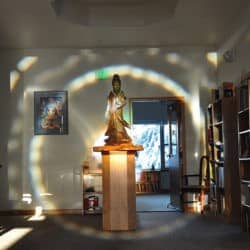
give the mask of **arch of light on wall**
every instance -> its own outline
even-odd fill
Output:
[[[198,133],[200,132],[200,120],[205,116],[200,112],[199,101],[199,96],[193,97],[183,88],[176,82],[164,75],[154,71],[141,68],[130,65],[114,65],[88,72],[76,78],[69,82],[65,89],[68,90],[71,96],[75,93],[81,91],[90,85],[98,83],[100,79],[111,78],[114,72],[120,74],[120,76],[128,76],[134,79],[139,79],[143,80],[148,84],[160,86],[168,92],[176,96],[183,96],[193,119],[193,123]],[[41,149],[43,142],[43,137],[33,137],[30,143],[29,169],[32,177],[33,186],[37,196],[42,193],[47,192],[41,180],[41,169],[40,165],[41,153]],[[173,232],[175,226],[179,227],[180,225],[184,226],[187,222],[184,223],[180,221],[170,227],[162,227],[153,231],[158,234],[161,232],[167,233],[171,227]],[[153,234],[151,229],[149,232],[144,232],[133,234],[136,237],[151,237]],[[86,227],[81,229],[81,233],[93,235],[95,230]],[[105,233],[99,233],[97,236],[109,238],[113,234]],[[93,139],[98,139],[98,134],[93,128]],[[67,223],[67,227],[76,229],[76,225]],[[122,236],[131,238],[132,236],[128,234],[124,234]],[[56,206],[52,203],[50,208],[56,208]]]
[[[153,85],[157,85],[161,87],[170,93],[176,96],[182,96],[185,100],[191,113],[193,118],[193,122],[198,132],[200,128],[200,117],[199,102],[180,86],[176,82],[162,74],[156,72],[151,70],[147,70],[137,67],[130,65],[114,65],[107,67],[91,71],[80,76],[72,80],[65,88],[65,90],[68,90],[71,97],[76,93],[93,84],[97,84],[101,78],[102,79],[111,78],[114,72],[118,73],[121,77],[128,76],[134,79],[143,80],[147,83]],[[39,164],[41,149],[42,141],[43,141],[42,137],[34,137],[32,140],[30,150],[30,168],[32,179],[37,191],[37,197],[39,193],[46,192],[46,189],[41,181],[41,168]],[[155,231],[159,234],[161,231],[165,233],[169,230],[174,230],[174,228],[180,226],[180,225],[185,226],[181,221],[177,223],[167,227],[163,227]],[[92,132],[89,127],[88,130],[92,133],[90,133],[94,138],[98,139],[102,131],[98,134],[93,127]],[[94,233],[93,229],[87,228],[83,228],[82,232],[86,234],[90,234]],[[146,232],[141,233],[143,234],[138,233],[135,237],[148,237]],[[111,236],[113,234],[107,234],[99,233],[98,235],[101,237]],[[75,225],[66,223],[67,227],[71,228],[75,228]],[[51,203],[49,208],[56,208],[55,204]],[[126,234],[122,237],[132,237],[132,235]],[[152,230],[149,231],[148,236],[152,236]]]

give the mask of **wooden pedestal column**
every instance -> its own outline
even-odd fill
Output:
[[[140,145],[116,145],[114,146],[102,146],[92,148],[96,152],[102,152],[103,170],[103,230],[113,231],[136,230],[136,202],[135,179],[135,152],[144,148]]]

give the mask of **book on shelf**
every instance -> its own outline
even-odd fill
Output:
[[[212,126],[213,121],[212,112],[212,105],[209,105],[208,108],[208,125],[211,126]]]
[[[235,95],[235,88],[234,83],[230,82],[223,82],[223,93],[224,97],[230,97]]]
[[[239,101],[240,107],[240,111],[241,111],[249,107],[249,100],[248,85],[248,81],[250,81],[249,79],[245,84],[246,85],[242,85],[239,90],[239,95],[240,103]]]
[[[220,123],[221,125],[222,117],[221,113],[215,113],[214,118],[215,116],[214,124],[219,124]]]
[[[250,132],[240,135],[240,157],[243,158],[249,158],[250,156]]]
[[[212,102],[218,101],[220,98],[220,93],[219,89],[212,89],[211,92]]]
[[[245,205],[246,203],[246,205],[250,205],[250,180],[246,180],[242,179],[241,182],[241,204]]]
[[[209,127],[207,131],[208,135],[208,141],[210,144],[213,143],[213,132],[211,127]]]
[[[218,188],[224,188],[224,167],[218,167],[217,170],[217,176],[218,184],[217,182]]]

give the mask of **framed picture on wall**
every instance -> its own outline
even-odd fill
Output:
[[[61,135],[68,134],[68,91],[35,91],[34,94],[34,135]]]

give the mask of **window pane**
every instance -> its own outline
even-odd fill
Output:
[[[160,125],[156,124],[136,124],[138,125],[133,125],[133,132],[135,143],[136,144],[138,144],[143,145],[144,149],[143,151],[139,151],[137,152],[138,156],[136,160],[136,168],[143,169],[150,169],[154,166],[155,169],[160,169],[161,167],[161,163],[160,142]]]
[[[169,124],[165,124],[164,127],[164,142],[165,146],[167,144],[169,144]]]
[[[170,147],[169,124],[165,124],[164,127],[164,148],[165,166],[167,167],[169,165]],[[174,122],[171,124],[172,140],[172,150],[171,155],[174,156],[177,154],[177,134],[177,126],[176,122]]]
[[[177,144],[177,125],[178,124],[174,123],[172,125],[172,144]]]
[[[168,163],[167,165],[168,162],[169,156],[169,145],[165,145],[164,148],[165,163],[165,167],[167,167]]]
[[[171,125],[172,135],[172,144],[177,144],[177,125],[176,123],[172,123]],[[164,144],[169,144],[169,124],[165,124],[164,127]]]

